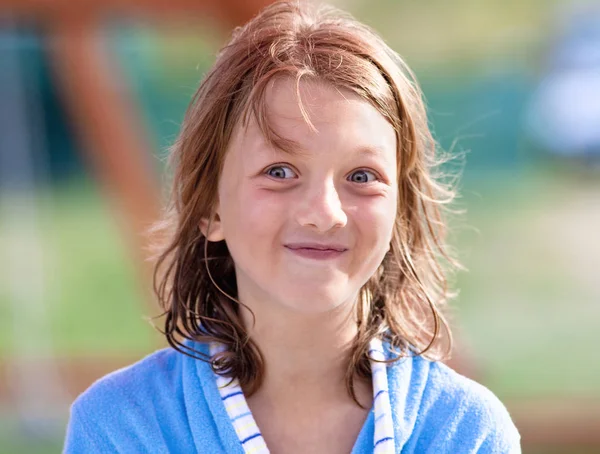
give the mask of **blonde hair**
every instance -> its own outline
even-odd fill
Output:
[[[455,198],[452,188],[434,175],[440,161],[435,142],[430,132],[421,92],[411,72],[400,57],[375,33],[346,14],[330,7],[318,7],[306,2],[276,2],[266,8],[247,24],[235,30],[231,39],[220,51],[213,66],[201,83],[186,113],[179,135],[171,149],[171,164],[174,170],[171,202],[157,230],[163,233],[155,273],[155,291],[164,310],[164,333],[169,343],[179,351],[209,362],[217,373],[238,379],[249,395],[262,384],[264,367],[263,357],[241,322],[233,263],[225,242],[209,242],[199,229],[200,219],[211,218],[226,151],[235,125],[253,114],[266,138],[278,147],[286,148],[285,139],[274,132],[266,121],[265,90],[269,81],[281,76],[291,77],[299,84],[302,79],[318,80],[340,89],[350,90],[373,105],[395,129],[397,135],[398,207],[390,248],[377,271],[363,287],[356,305],[358,328],[346,377],[348,391],[355,400],[354,377],[370,377],[368,343],[376,335],[389,343],[397,359],[411,351],[431,359],[442,359],[451,349],[451,332],[441,310],[449,298],[446,273],[451,266],[459,265],[446,252],[444,207]],[[184,344],[185,339],[203,342],[216,340],[226,345],[228,351],[212,359]]]

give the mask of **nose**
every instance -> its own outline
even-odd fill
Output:
[[[347,222],[347,216],[343,208],[342,202],[334,183],[330,178],[325,181],[322,181],[318,184],[312,185],[305,190],[301,201],[296,212],[296,220],[300,225],[314,228],[320,232],[325,232],[345,226]]]

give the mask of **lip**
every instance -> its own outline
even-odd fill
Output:
[[[295,243],[291,244],[286,244],[285,247],[292,253],[297,256],[310,259],[319,260],[327,260],[334,259],[342,255],[347,249],[347,248],[339,244],[302,243]]]
[[[347,250],[346,246],[336,243],[326,243],[304,242],[298,242],[296,243],[291,243],[285,244],[285,247],[292,250],[306,249],[310,249],[320,251],[332,251],[343,252]]]

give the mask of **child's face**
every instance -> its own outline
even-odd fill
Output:
[[[228,150],[219,184],[218,220],[209,239],[225,239],[235,264],[239,298],[254,311],[286,309],[306,313],[321,313],[355,301],[358,291],[377,269],[389,248],[397,208],[396,136],[393,128],[375,108],[351,92],[340,92],[326,84],[302,82],[300,86],[302,101],[317,132],[313,132],[302,116],[297,100],[295,81],[279,78],[267,89],[266,100],[270,123],[278,134],[297,143],[300,153],[291,154],[268,145],[255,121],[251,120],[247,128],[237,126]]]

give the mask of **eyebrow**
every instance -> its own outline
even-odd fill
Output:
[[[276,151],[281,152],[294,156],[306,156],[310,154],[296,141],[282,137],[276,137],[276,136],[271,139],[268,138],[263,135],[263,138],[267,144],[271,145]]]

